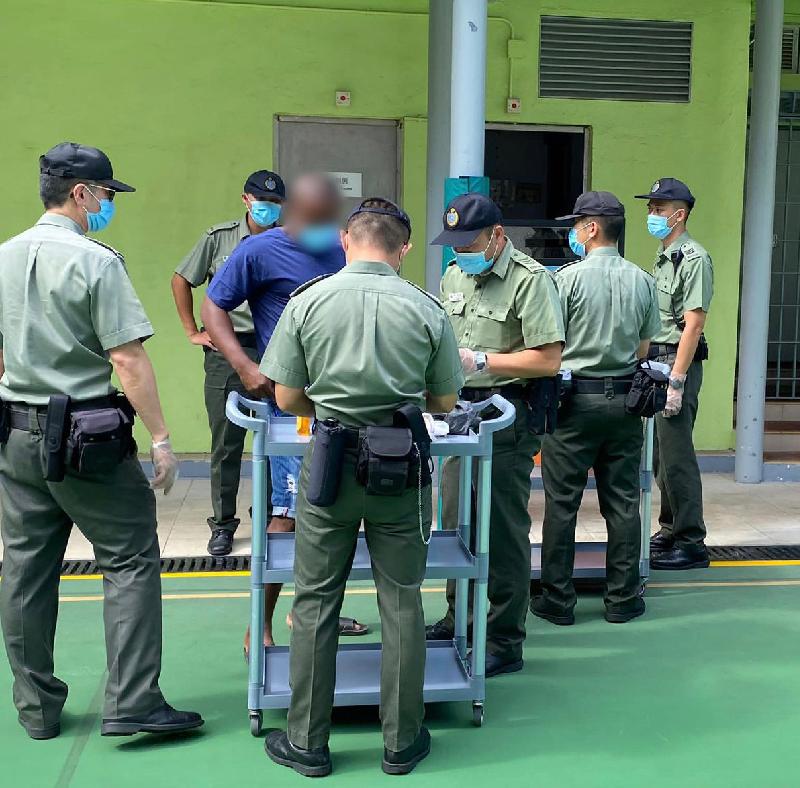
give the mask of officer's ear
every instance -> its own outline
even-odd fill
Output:
[[[402,261],[406,255],[410,252],[414,245],[409,241],[402,246],[400,252],[400,260]]]
[[[349,242],[349,233],[345,230],[340,230],[340,242],[343,249],[346,254],[348,252]]]

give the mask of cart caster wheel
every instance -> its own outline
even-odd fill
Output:
[[[645,596],[647,589],[647,581],[642,581],[638,591],[638,595],[641,599]]]
[[[477,727],[482,727],[484,719],[484,705],[476,702],[473,706],[473,725]]]
[[[262,732],[262,711],[251,711],[249,716],[250,722],[250,731],[252,736],[259,737]]]

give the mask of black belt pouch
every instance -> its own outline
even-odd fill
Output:
[[[306,492],[307,499],[310,504],[321,507],[329,507],[337,501],[340,486],[346,439],[346,429],[335,419],[326,419],[315,424],[314,440],[309,471],[309,480]]]
[[[406,428],[390,427],[368,427],[360,446],[356,470],[357,481],[364,486],[369,494],[388,496],[401,496],[409,484],[412,472],[416,467],[418,459],[411,430]]]
[[[135,444],[132,436],[133,423],[131,418],[119,408],[104,408],[100,409],[74,412],[71,415],[71,425],[68,449],[71,467],[80,472],[89,474],[106,472],[112,470],[134,451]]]
[[[659,370],[651,369],[647,362],[640,362],[634,374],[631,386],[625,400],[625,409],[628,414],[645,418],[653,417],[657,413],[663,411],[666,405],[668,377]]]
[[[63,481],[65,474],[65,464],[66,442],[71,399],[68,395],[50,395],[48,405],[42,450],[43,454],[44,476],[45,481],[58,483]]]
[[[10,407],[0,398],[0,445],[4,445],[9,439],[11,427],[10,422]]]
[[[533,379],[529,384],[527,402],[527,426],[529,433],[536,435],[551,434],[555,431],[557,424],[557,416],[561,392],[561,374],[554,377]]]

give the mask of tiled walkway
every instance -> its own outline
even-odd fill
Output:
[[[739,485],[727,474],[705,474],[704,479],[706,521],[709,532],[708,543],[718,545],[800,544],[800,485],[795,483],[765,483],[758,485]],[[187,479],[179,481],[169,497],[158,496],[159,535],[163,556],[204,556],[209,531],[206,522],[209,511],[209,483],[207,479]],[[587,490],[579,517],[577,537],[579,541],[605,541],[605,529],[598,507],[596,493],[592,490]],[[250,479],[245,479],[240,492],[240,514],[243,519],[234,546],[236,555],[249,553],[250,521],[247,513],[251,492]],[[543,508],[543,492],[535,489],[531,494],[532,540],[539,541]],[[76,529],[69,545],[67,559],[92,558],[91,546]],[[658,492],[656,488],[653,501],[654,525],[658,509]]]

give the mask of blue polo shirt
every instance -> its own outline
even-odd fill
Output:
[[[318,254],[310,253],[280,227],[245,239],[239,244],[223,266],[214,276],[207,290],[208,298],[223,310],[230,311],[248,301],[253,318],[258,352],[262,356],[278,321],[293,291],[310,280],[323,275],[335,273],[345,266],[344,250],[338,244],[334,249]]]

